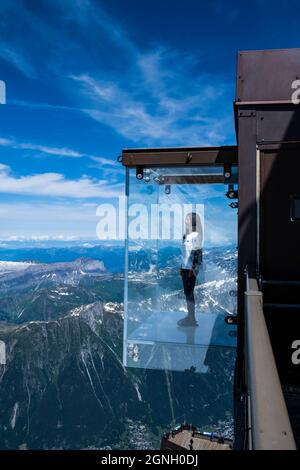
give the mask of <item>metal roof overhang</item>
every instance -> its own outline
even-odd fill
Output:
[[[124,149],[122,153],[122,164],[127,167],[135,167],[139,166],[148,167],[185,166],[221,166],[226,164],[233,165],[237,165],[238,161],[238,146],[221,146],[219,147],[189,147],[185,148],[181,147],[177,148],[163,148],[141,149]]]

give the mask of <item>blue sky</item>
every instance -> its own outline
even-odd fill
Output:
[[[255,0],[246,2],[235,1],[165,0],[40,0],[0,0],[0,79],[7,83],[7,104],[0,107],[0,238],[94,238],[97,220],[95,214],[96,206],[102,202],[110,202],[123,193],[124,173],[117,159],[123,147],[235,144],[232,110],[232,102],[234,98],[236,57],[237,50],[295,47],[300,45],[297,2]]]

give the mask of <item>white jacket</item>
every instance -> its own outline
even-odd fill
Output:
[[[197,272],[202,261],[202,243],[203,243],[201,235],[195,231],[188,234],[183,237],[182,254],[182,258],[181,269],[192,269]]]

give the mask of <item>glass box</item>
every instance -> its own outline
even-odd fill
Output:
[[[180,371],[189,369],[205,374],[209,368],[209,351],[215,348],[231,349],[236,347],[236,327],[230,323],[230,316],[236,315],[237,239],[237,211],[231,205],[225,194],[228,187],[224,185],[223,167],[200,167],[189,167],[143,168],[141,175],[136,168],[126,168],[126,242],[123,361],[125,366]],[[188,321],[194,315],[196,323]]]

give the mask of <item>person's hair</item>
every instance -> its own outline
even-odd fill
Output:
[[[199,214],[195,212],[190,212],[192,213],[188,213],[186,217],[189,217],[190,221],[191,221],[192,229],[193,232],[196,231],[202,236],[203,231],[202,230],[202,226],[201,219]]]

